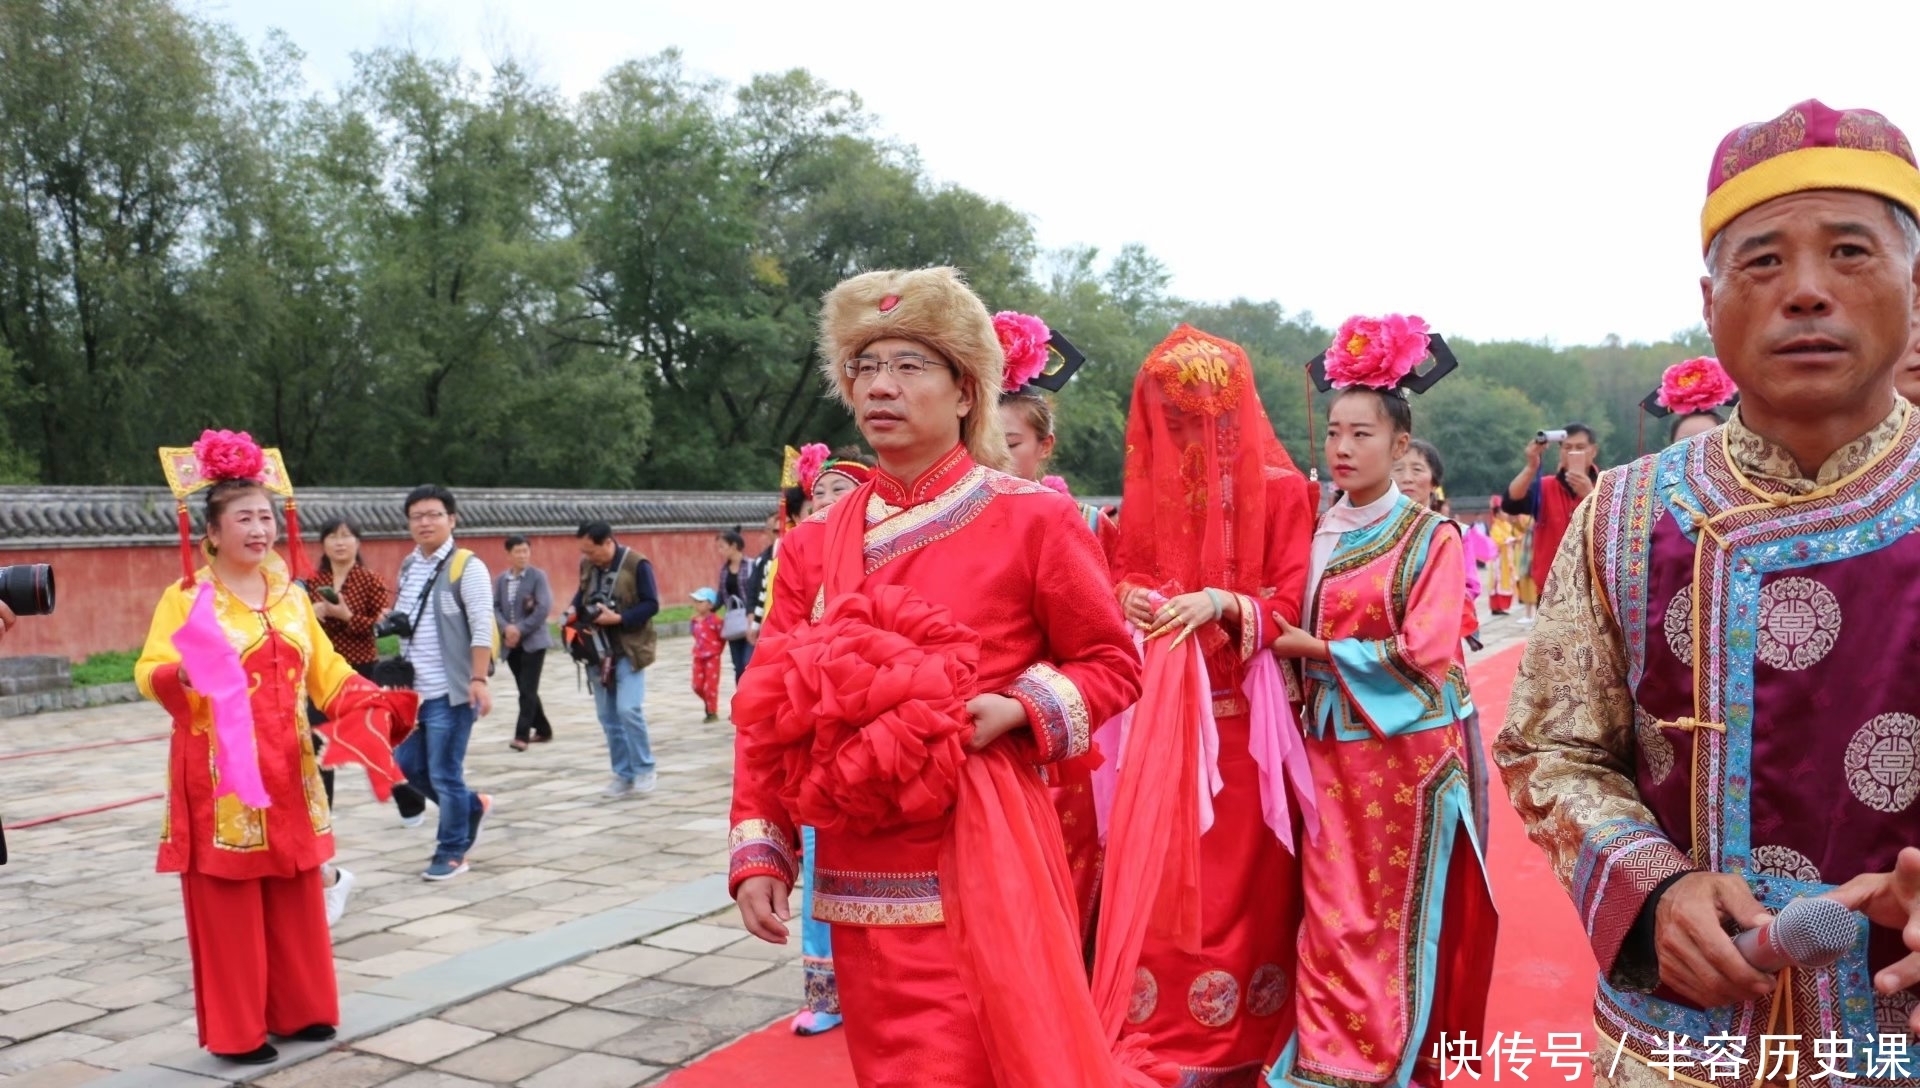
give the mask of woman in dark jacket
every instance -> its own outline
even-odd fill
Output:
[[[745,540],[737,529],[717,534],[716,543],[723,560],[715,585],[716,593],[719,599],[725,634],[737,682],[752,657],[753,645],[748,639],[748,592],[755,566],[754,561],[745,555]]]

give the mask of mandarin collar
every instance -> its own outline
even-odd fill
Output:
[[[1344,492],[1340,498],[1325,514],[1317,533],[1341,534],[1370,526],[1387,516],[1401,500],[1402,494],[1395,483],[1390,479],[1388,489],[1380,497],[1363,506],[1355,506]]]
[[[963,443],[957,445],[912,481],[904,481],[882,468],[876,469],[874,474],[875,494],[888,506],[904,509],[918,505],[939,496],[955,484],[975,466]]]
[[[1843,446],[1827,459],[1812,478],[1806,477],[1791,454],[1782,446],[1747,427],[1737,407],[1724,429],[1725,448],[1730,458],[1750,480],[1790,494],[1806,494],[1851,475],[1871,462],[1899,437],[1911,407],[1904,399],[1896,397],[1894,407],[1887,417],[1864,434]]]

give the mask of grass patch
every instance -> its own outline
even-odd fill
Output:
[[[141,651],[129,650],[99,653],[90,656],[71,668],[71,679],[75,687],[95,686],[134,682],[134,666],[140,656]]]
[[[660,624],[690,621],[694,614],[694,608],[691,604],[661,609],[655,616],[655,623]]]

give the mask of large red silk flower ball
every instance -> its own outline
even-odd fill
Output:
[[[192,446],[203,477],[209,480],[258,480],[266,468],[264,452],[248,433],[208,429]]]
[[[905,587],[886,585],[868,594],[847,594],[832,603],[820,622],[762,640],[751,668],[744,673],[733,706],[749,773],[774,780],[786,809],[798,822],[822,829],[868,834],[938,817],[952,807],[972,725],[965,706],[976,686],[981,639],[943,608],[923,601]]]

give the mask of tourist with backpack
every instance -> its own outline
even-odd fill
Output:
[[[474,723],[492,709],[488,683],[496,651],[492,583],[484,562],[453,541],[458,509],[453,493],[437,485],[422,485],[408,494],[404,507],[415,548],[401,563],[396,607],[375,631],[400,635],[403,651],[400,664],[400,671],[411,673],[409,686],[420,696],[419,727],[394,753],[410,785],[438,804],[438,844],[423,879],[442,882],[468,872],[467,858],[493,805],[492,796],[471,791],[464,778],[464,762]],[[397,677],[382,675],[376,678],[392,686]]]

